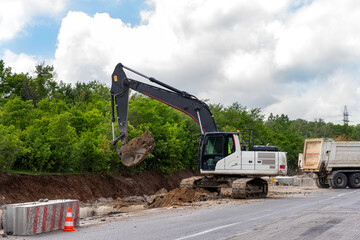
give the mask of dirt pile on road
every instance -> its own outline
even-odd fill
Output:
[[[121,159],[123,164],[128,167],[135,166],[142,162],[153,150],[155,146],[155,140],[149,130],[146,130],[145,133],[140,136],[129,141],[125,146],[121,147],[120,151],[121,153]]]
[[[218,194],[207,191],[203,189],[178,188],[177,189],[171,190],[169,193],[158,196],[154,199],[153,203],[149,205],[149,208],[153,208],[166,207],[177,205],[182,205],[192,203],[196,201],[205,201],[209,200],[214,199],[218,196]]]
[[[349,137],[345,134],[342,134],[334,138],[335,141],[355,141]]]
[[[179,187],[180,182],[183,178],[192,177],[195,173],[191,171],[180,171],[168,176],[148,172],[138,173],[124,173],[113,175],[104,176],[85,174],[51,175],[36,175],[14,174],[0,174],[0,205],[5,204],[23,202],[36,201],[39,199],[67,199],[65,198],[78,199],[81,201],[91,201],[102,197],[115,199],[119,197],[135,196],[152,195],[163,188],[169,191],[175,188]]]

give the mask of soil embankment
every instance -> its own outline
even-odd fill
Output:
[[[21,202],[36,201],[40,199],[78,199],[81,201],[91,201],[100,198],[111,198],[115,199],[120,197],[150,195],[154,194],[159,190],[163,188],[169,191],[178,187],[182,179],[193,176],[195,173],[191,171],[180,171],[174,173],[170,176],[159,174],[145,172],[132,174],[128,173],[123,173],[115,175],[101,176],[97,175],[83,174],[51,175],[36,175],[14,174],[0,174],[0,205]]]

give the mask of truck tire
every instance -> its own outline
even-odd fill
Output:
[[[342,188],[346,188],[348,183],[347,178],[345,174],[341,172],[335,172],[331,175],[330,186],[333,188],[338,189]]]
[[[360,173],[354,173],[350,175],[349,180],[349,187],[352,188],[360,188]]]
[[[324,179],[317,178],[316,180],[315,178],[315,183],[318,188],[328,188],[331,186],[327,183],[325,183]]]

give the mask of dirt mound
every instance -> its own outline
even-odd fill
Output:
[[[149,207],[149,208],[153,208],[166,207],[177,205],[184,205],[184,203],[191,203],[195,201],[204,201],[209,200],[216,197],[218,194],[207,191],[203,189],[178,188],[173,190],[166,194],[156,197],[154,201]]]
[[[345,134],[342,134],[334,138],[335,141],[354,141],[354,140],[350,138]]]
[[[128,167],[135,166],[143,161],[147,156],[147,155],[151,153],[155,146],[155,140],[149,130],[146,130],[145,133],[140,136],[129,141],[125,146],[121,147],[120,151],[121,153],[121,159],[123,164]]]
[[[188,170],[174,173],[170,176],[146,172],[133,174],[125,173],[108,176],[103,176],[86,174],[52,175],[35,175],[13,174],[0,174],[0,205],[5,204],[21,202],[36,201],[39,199],[63,199],[67,198],[78,199],[82,201],[91,201],[102,197],[107,198],[111,197],[114,199],[119,197],[152,195],[164,187],[167,191],[179,187],[180,181],[184,178],[194,176],[194,172]]]

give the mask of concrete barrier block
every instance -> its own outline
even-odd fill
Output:
[[[299,187],[312,186],[314,184],[313,181],[313,179],[311,178],[298,177],[294,177],[294,186],[301,186]]]
[[[287,186],[294,185],[294,179],[293,177],[285,176],[277,176],[276,178],[275,176],[275,181],[276,185],[280,185]]]
[[[301,186],[302,179],[300,178],[294,178],[294,186]]]
[[[23,236],[39,234],[40,233],[61,229],[64,227],[67,209],[71,208],[74,226],[79,226],[79,200],[52,200],[47,202],[34,202],[5,205],[3,217],[4,233]]]

